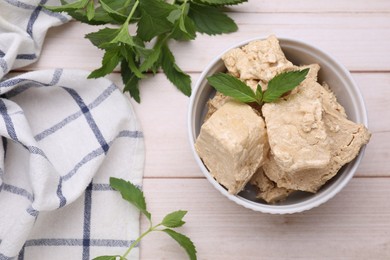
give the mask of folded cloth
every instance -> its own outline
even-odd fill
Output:
[[[106,79],[87,80],[88,71],[57,69],[31,72],[7,79],[1,79],[2,75],[14,68],[27,65],[38,58],[45,33],[50,26],[58,25],[69,20],[66,16],[51,13],[42,9],[39,4],[55,4],[54,1],[36,0],[0,0],[0,133],[2,137],[0,141],[0,260],[9,259],[90,259],[102,255],[122,255],[126,249],[139,235],[139,214],[136,209],[121,199],[120,194],[109,187],[109,176],[126,179],[139,186],[142,184],[144,153],[143,136],[130,102],[112,82]],[[139,255],[137,247],[127,259],[138,259]]]

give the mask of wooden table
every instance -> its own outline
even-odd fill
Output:
[[[390,259],[390,52],[390,0],[332,0],[322,1],[300,0],[251,0],[247,4],[232,8],[230,15],[239,24],[239,31],[233,34],[213,37],[199,35],[195,41],[187,43],[172,43],[173,50],[181,67],[192,76],[194,84],[201,72],[211,60],[229,46],[250,38],[274,34],[279,37],[291,37],[305,41],[322,49],[332,55],[349,69],[360,87],[367,106],[369,118],[369,128],[373,134],[364,158],[354,178],[340,194],[320,207],[300,214],[286,215],[270,215],[251,211],[229,201],[213,188],[203,176],[196,164],[190,150],[187,133],[187,115],[189,99],[177,91],[162,74],[146,79],[141,85],[142,104],[132,102],[143,127],[146,146],[146,160],[144,176],[144,190],[150,210],[157,221],[170,211],[184,209],[190,211],[186,217],[187,224],[180,230],[193,240],[197,247],[199,259],[288,259],[292,258],[307,259]],[[92,70],[99,67],[102,53],[82,37],[88,32],[97,31],[96,27],[71,22],[60,27],[51,29],[48,33],[40,60],[24,70],[33,70],[58,67]],[[170,239],[163,234],[154,234],[145,238],[141,245],[141,259],[186,259],[185,253]],[[108,77],[121,86],[120,73],[113,73]],[[146,228],[147,222],[142,219],[142,229]]]

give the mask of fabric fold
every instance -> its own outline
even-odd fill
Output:
[[[69,21],[69,17],[42,9],[42,4],[59,5],[59,1],[45,0],[2,0],[0,4],[0,130],[1,137],[0,150],[0,259],[91,259],[100,255],[123,254],[126,249],[139,235],[139,212],[120,198],[120,194],[109,187],[109,177],[123,178],[141,186],[144,162],[144,147],[142,131],[130,102],[116,85],[104,78],[91,80],[87,79],[89,71],[55,69],[30,72],[6,79],[4,75],[13,69],[22,67],[32,63],[39,58],[45,35],[49,28]],[[138,259],[138,248],[136,248],[129,259]]]

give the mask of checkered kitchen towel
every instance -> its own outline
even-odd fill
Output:
[[[109,185],[109,176],[127,179],[138,185],[142,184],[144,153],[143,136],[131,105],[128,100],[114,84],[107,79],[87,80],[88,71],[54,69],[42,71],[35,71],[7,79],[3,76],[12,69],[27,65],[38,58],[45,33],[49,27],[61,24],[69,20],[67,16],[52,13],[42,9],[39,4],[56,4],[54,0],[0,0],[0,196],[0,260],[9,259],[91,259],[99,255],[122,254],[139,233],[139,212],[122,200],[118,192],[112,190]],[[138,260],[138,247],[129,258]]]

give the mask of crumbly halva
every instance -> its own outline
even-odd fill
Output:
[[[261,199],[271,204],[285,200],[294,190],[283,188],[277,187],[276,183],[272,181],[265,175],[262,167],[260,167],[252,177],[249,183],[255,186],[256,186],[258,190],[257,194],[257,198]]]
[[[323,87],[310,77],[302,82],[295,93],[291,94],[277,102],[263,104],[262,111],[267,127],[267,132],[270,146],[274,159],[280,168],[284,171],[298,171],[308,169],[322,168],[329,164],[331,157],[329,142],[322,116],[323,110],[321,93],[318,89]]]
[[[273,78],[277,74],[289,68],[293,67],[293,65],[285,56],[279,44],[278,39],[272,35],[264,40],[253,41],[242,47],[230,50],[222,56],[222,58],[229,73],[238,78],[244,81],[253,79],[262,80],[263,82],[267,82]]]
[[[291,189],[311,192],[315,192],[330,179],[335,176],[341,167],[355,158],[363,145],[368,143],[371,135],[368,130],[364,125],[355,123],[347,119],[344,109],[337,101],[335,95],[326,87],[321,86],[317,83],[319,85],[308,85],[300,86],[301,90],[306,89],[314,90],[320,94],[323,111],[321,120],[323,121],[329,146],[330,155],[330,160],[328,164],[320,168],[310,168],[297,171],[282,168],[276,159],[272,150],[268,155],[267,159],[263,166],[265,173],[272,181],[276,182],[278,187],[283,187],[287,189]]]
[[[237,102],[231,101],[225,104],[220,108],[202,125],[200,133],[196,141],[195,146],[197,152],[209,170],[211,175],[220,183],[228,189],[229,193],[235,194],[242,190],[255,172],[263,164],[265,155],[268,150],[268,146],[264,121],[249,105]]]
[[[305,80],[296,88],[276,102],[264,104],[260,112],[259,107],[240,104],[218,92],[208,103],[208,111],[195,146],[199,155],[209,169],[212,176],[234,194],[242,190],[248,181],[258,189],[257,197],[269,203],[273,203],[284,200],[288,195],[297,190],[311,192],[315,192],[330,179],[335,176],[341,167],[355,158],[364,144],[368,143],[371,135],[365,126],[348,120],[344,109],[337,101],[336,97],[326,84],[321,85],[317,82],[320,66],[316,64],[297,66],[287,60],[275,36],[271,36],[264,40],[252,42],[245,46],[228,51],[222,58],[229,73],[244,82],[254,90],[259,83],[264,91],[268,88],[268,82],[279,73],[310,68]]]

